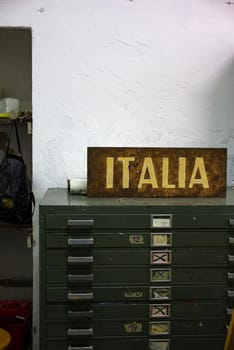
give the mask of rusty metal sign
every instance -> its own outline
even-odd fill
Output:
[[[225,197],[226,193],[226,178],[227,156],[227,149],[221,148],[131,148],[114,148],[90,147],[88,150],[88,196],[93,197]]]

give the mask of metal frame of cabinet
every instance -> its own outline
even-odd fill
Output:
[[[49,189],[40,205],[40,350],[106,350],[110,348],[115,350],[186,350],[189,345],[190,350],[204,349],[222,350],[234,299],[234,191],[228,190],[226,199],[111,199],[69,195],[65,189]]]

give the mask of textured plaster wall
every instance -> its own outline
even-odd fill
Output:
[[[39,196],[49,186],[65,186],[67,176],[86,177],[86,146],[181,146],[228,147],[229,159],[228,167],[229,183],[234,176],[234,73],[233,65],[234,45],[234,5],[228,5],[225,0],[101,0],[97,1],[83,0],[49,0],[45,1],[31,0],[0,0],[0,26],[25,26],[32,27],[33,43],[33,97],[34,131],[33,143],[34,173],[34,185]]]
[[[226,0],[55,0],[0,0],[0,26],[26,26],[32,28],[33,72],[33,157],[34,189],[39,197],[50,186],[66,186],[66,177],[77,176],[86,177],[86,146],[165,146],[228,147],[228,177],[229,185],[234,177],[234,5],[229,5]],[[37,260],[37,250],[35,250],[35,263]],[[37,263],[34,268],[37,277]],[[37,297],[37,281],[35,291]]]

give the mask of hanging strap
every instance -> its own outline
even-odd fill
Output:
[[[10,154],[9,153],[9,149],[11,141],[12,135],[13,125],[14,127],[13,123],[11,123],[10,128],[10,130],[8,136],[8,140],[6,148],[6,155]]]
[[[13,121],[15,127],[15,131],[17,140],[18,150],[21,156],[22,156],[22,152],[20,142],[18,131],[17,124],[16,120]]]
[[[11,125],[8,137],[8,140],[6,149],[6,153],[8,156],[9,152],[10,144],[12,140],[12,133],[14,127],[15,130],[16,137],[18,149],[19,154],[22,156],[22,153],[20,141],[18,131],[16,119],[15,121],[14,119]]]

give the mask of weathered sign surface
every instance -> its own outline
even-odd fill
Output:
[[[225,197],[226,191],[226,174],[227,150],[222,148],[215,149],[213,148],[118,148],[90,147],[88,150],[88,196],[93,197]]]

